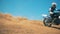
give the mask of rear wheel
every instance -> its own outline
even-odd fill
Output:
[[[45,26],[51,27],[52,23],[51,25],[50,20],[46,19],[44,19],[43,22]]]

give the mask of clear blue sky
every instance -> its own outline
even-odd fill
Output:
[[[50,7],[52,2],[56,2],[57,3],[57,7],[59,10],[60,6],[60,0],[0,0],[0,12],[12,14],[14,16],[18,16],[27,17],[28,19],[37,20],[41,20],[43,18],[42,15],[43,14],[48,14],[48,10]]]

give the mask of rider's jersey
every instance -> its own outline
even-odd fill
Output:
[[[54,14],[54,11],[56,7],[53,6],[49,9],[50,13],[50,14]]]

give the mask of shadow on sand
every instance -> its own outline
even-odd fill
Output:
[[[59,30],[60,30],[60,27],[53,26],[51,27]]]

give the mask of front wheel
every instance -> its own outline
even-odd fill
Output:
[[[45,18],[43,21],[43,24],[46,26],[51,27],[52,23],[51,25],[50,20]]]

